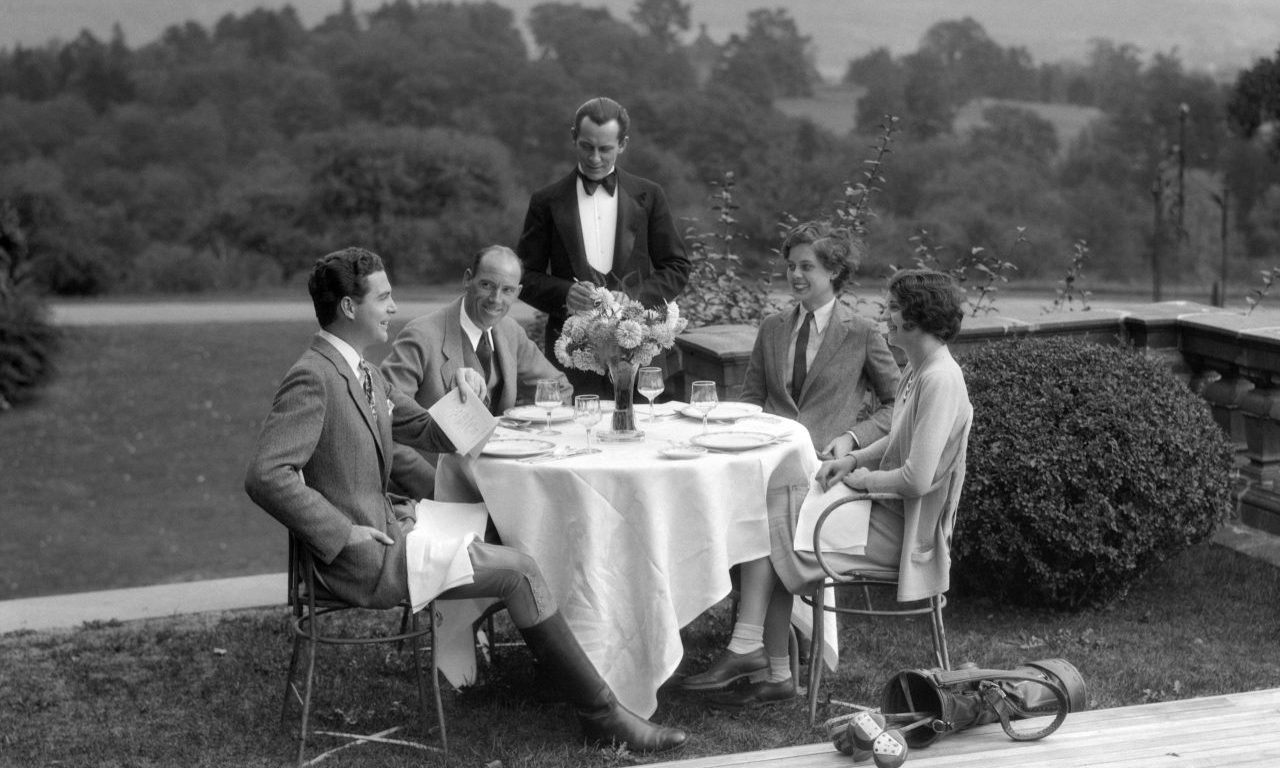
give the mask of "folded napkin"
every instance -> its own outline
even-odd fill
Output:
[[[823,526],[821,542],[822,551],[858,555],[865,554],[869,528],[871,501],[864,499],[851,502],[839,508],[829,516]],[[811,479],[809,491],[798,514],[793,545],[796,551],[813,552],[813,531],[821,514],[833,502],[854,496],[856,492],[843,483],[837,483],[824,492],[815,479]]]
[[[413,610],[418,612],[441,593],[453,587],[472,583],[475,578],[467,548],[472,540],[483,536],[487,518],[487,509],[483,503],[449,503],[422,499],[416,507],[416,525],[406,538],[406,550],[409,592]]]

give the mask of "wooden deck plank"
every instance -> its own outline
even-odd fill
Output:
[[[1064,726],[1046,739],[1032,742],[1012,742],[997,723],[944,737],[929,747],[912,750],[906,766],[913,768],[1019,768],[1023,766],[1113,768],[1213,768],[1220,765],[1241,768],[1280,766],[1280,688],[1069,714]],[[651,764],[648,768],[848,768],[853,763],[827,742],[760,751]],[[1023,727],[1036,727],[1034,721],[1024,721]]]

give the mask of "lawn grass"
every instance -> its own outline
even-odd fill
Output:
[[[6,534],[0,538],[0,600],[283,571],[286,557],[285,529],[249,501],[242,488],[245,467],[278,383],[316,331],[311,322],[239,322],[180,325],[127,325],[68,328],[57,377],[35,402],[0,415],[0,513]],[[378,361],[388,351],[381,347],[369,358]]]
[[[67,632],[10,634],[0,638],[0,765],[123,766],[275,766],[291,760],[297,742],[279,723],[279,708],[290,647],[284,608],[137,622],[98,624]],[[1086,680],[1091,709],[1280,686],[1278,568],[1207,542],[1173,558],[1135,585],[1126,597],[1104,609],[1065,614],[1001,608],[973,597],[953,596],[945,616],[953,661],[971,660],[985,667],[1009,667],[1024,661],[1061,656],[1078,667]],[[481,685],[459,693],[446,689],[445,702],[452,750],[449,760],[397,748],[364,746],[332,757],[325,766],[482,766],[571,768],[636,764],[659,760],[581,746],[572,714],[566,706],[541,700],[527,654],[509,627],[499,626],[499,639],[507,641]],[[407,658],[392,650],[323,649],[316,714],[321,723],[371,731],[411,722],[416,704]],[[696,696],[663,690],[657,720],[686,728],[693,736],[682,757],[712,755],[824,741],[821,731],[809,728],[803,700],[741,714],[712,711]],[[883,620],[841,623],[842,666],[829,685],[837,698],[875,704],[884,681],[898,669],[926,667],[930,647],[924,620]],[[728,630],[728,605],[723,603],[685,629],[686,665],[699,670],[719,652]]]

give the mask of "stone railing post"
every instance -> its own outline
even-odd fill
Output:
[[[1185,316],[1179,319],[1180,333],[1179,343],[1183,356],[1196,378],[1205,381],[1201,394],[1209,402],[1214,419],[1226,432],[1238,450],[1248,450],[1243,412],[1240,408],[1244,396],[1254,388],[1253,380],[1243,374],[1246,352],[1241,336],[1243,331],[1257,324],[1239,313],[1212,312]]]

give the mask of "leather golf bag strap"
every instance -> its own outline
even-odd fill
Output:
[[[1030,741],[1043,738],[1051,734],[1061,726],[1071,708],[1067,693],[1061,686],[1054,682],[1043,678],[1008,674],[996,674],[984,678],[979,684],[979,690],[985,703],[998,717],[1004,732],[1014,741]],[[1023,719],[1048,714],[1042,711],[1030,711],[1022,709],[1017,701],[1008,696],[1005,690],[999,685],[999,681],[1007,681],[1038,684],[1052,692],[1057,704],[1054,719],[1047,725],[1035,731],[1016,731],[1011,723],[1011,719]]]

